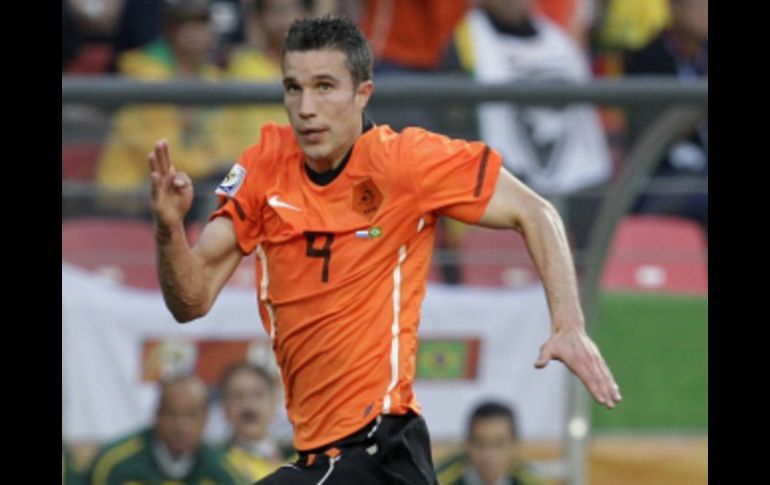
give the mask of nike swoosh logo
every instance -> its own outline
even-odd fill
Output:
[[[301,211],[301,209],[284,202],[280,200],[278,195],[272,195],[268,200],[268,204],[273,207],[278,207],[285,208],[296,211]]]

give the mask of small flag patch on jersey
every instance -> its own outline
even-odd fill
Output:
[[[377,238],[382,236],[382,229],[378,225],[367,230],[362,230],[356,231],[356,237],[364,239]]]
[[[234,196],[244,181],[246,174],[246,169],[242,166],[236,163],[231,170],[217,188],[215,193],[229,197]]]

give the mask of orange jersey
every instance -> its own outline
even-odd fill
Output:
[[[224,204],[211,218],[224,215],[232,219],[240,249],[247,254],[257,250],[257,289],[261,319],[272,344],[282,375],[288,414],[294,428],[294,446],[299,450],[313,450],[357,431],[380,413],[397,415],[420,410],[413,391],[421,303],[424,296],[437,216],[445,215],[473,224],[480,219],[493,191],[502,162],[499,154],[482,143],[453,140],[415,127],[396,134],[389,126],[372,127],[358,138],[341,173],[327,185],[316,185],[306,172],[304,156],[290,126],[264,125],[259,143],[248,148],[217,191]]]

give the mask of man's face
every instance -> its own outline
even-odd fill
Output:
[[[323,49],[317,50],[287,52],[284,57],[283,66],[284,103],[291,123],[300,146],[308,159],[322,165],[330,165],[343,157],[348,148],[353,144],[362,127],[362,114],[373,89],[373,82],[365,81],[354,87],[352,77],[346,66],[346,54],[340,50]]]
[[[223,407],[225,415],[232,427],[236,438],[241,438],[249,440],[260,440],[267,435],[275,413],[276,405],[275,395],[268,382],[261,376],[252,371],[246,369],[237,371],[228,381],[226,388],[222,390]]]
[[[513,466],[516,458],[515,440],[511,431],[510,421],[504,417],[478,418],[472,426],[467,444],[466,444],[471,463],[482,479],[485,484],[491,484],[508,474]]]
[[[190,379],[173,383],[168,385],[157,414],[155,429],[159,440],[176,456],[193,452],[198,449],[201,443],[207,414],[207,407],[205,389],[199,381]]]

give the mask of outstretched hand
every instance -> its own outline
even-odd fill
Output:
[[[545,368],[550,360],[558,360],[565,364],[583,383],[597,402],[611,409],[622,399],[619,389],[608,367],[595,344],[583,330],[564,330],[555,332],[542,346],[535,367],[539,369]]]
[[[148,159],[151,172],[151,183],[152,187],[151,198],[151,205],[157,224],[163,228],[168,228],[181,223],[184,217],[190,209],[193,199],[193,188],[190,178],[183,172],[176,172],[171,162],[167,140],[161,140],[156,143],[153,151],[148,155]]]

